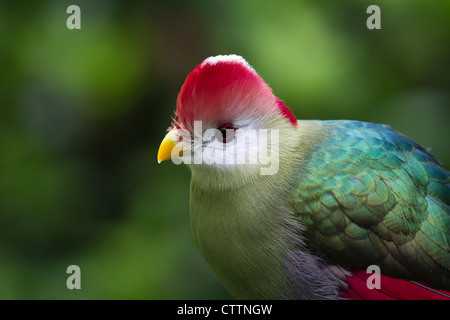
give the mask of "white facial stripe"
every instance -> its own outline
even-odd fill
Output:
[[[256,165],[262,165],[264,166],[273,162],[273,157],[278,157],[278,152],[271,152],[278,149],[278,134],[274,140],[274,130],[260,129],[253,123],[237,128],[233,133],[233,138],[224,144],[222,137],[222,133],[216,128],[210,128],[193,135],[194,140],[191,145],[188,137],[185,146],[186,148],[182,158],[184,163],[204,164],[223,169],[245,164]],[[196,129],[201,130],[201,126]]]

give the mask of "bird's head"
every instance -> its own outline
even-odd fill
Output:
[[[242,181],[257,174],[268,175],[275,174],[278,169],[279,153],[282,152],[283,142],[290,144],[288,131],[295,132],[297,125],[297,121],[292,112],[273,94],[271,89],[248,63],[242,57],[235,55],[208,57],[188,75],[181,89],[177,101],[175,116],[166,136],[161,144],[158,154],[158,162],[171,159],[176,164],[183,162],[191,167],[193,174],[201,175],[206,181],[212,171],[216,180],[218,175],[235,176]],[[273,161],[277,161],[275,168]]]

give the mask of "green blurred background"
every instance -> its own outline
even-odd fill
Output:
[[[431,147],[433,154],[449,169],[450,51],[450,1],[397,1],[237,1],[53,1],[26,2],[0,1],[0,299],[209,299],[230,298],[195,248],[189,225],[189,169],[169,163],[156,164],[156,152],[174,111],[177,94],[188,73],[205,58],[212,55],[236,53],[245,57],[300,119],[355,119],[389,124],[426,147]],[[81,7],[81,30],[68,30],[66,9],[71,3]],[[368,30],[366,9],[372,3],[381,7],[381,30]],[[81,290],[68,290],[66,268],[73,263],[81,268]]]

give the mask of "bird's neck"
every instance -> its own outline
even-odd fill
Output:
[[[318,262],[305,252],[301,236],[302,227],[296,218],[288,213],[287,197],[297,182],[291,180],[294,174],[306,159],[318,135],[312,133],[315,124],[308,122],[300,123],[299,129],[288,139],[289,147],[280,146],[280,166],[276,175],[259,176],[233,188],[218,189],[214,188],[205,188],[203,176],[194,170],[191,181],[191,225],[196,243],[208,264],[222,282],[233,295],[241,299],[274,299],[301,298],[312,298],[314,290],[302,273],[314,273],[318,267]],[[282,133],[287,136],[293,132]],[[304,262],[302,268],[297,267]]]
[[[283,254],[288,252],[292,244],[285,225],[294,223],[288,220],[289,216],[276,200],[285,197],[282,189],[261,191],[256,182],[250,182],[237,189],[229,189],[218,193],[206,190],[198,186],[195,179],[191,180],[191,225],[196,243],[208,264],[231,293],[241,299],[284,298],[288,295],[285,291],[288,286],[287,280],[283,271],[285,258]]]

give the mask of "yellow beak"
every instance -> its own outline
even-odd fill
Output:
[[[177,144],[179,137],[178,129],[176,128],[172,128],[166,135],[162,141],[158,151],[157,159],[159,164],[163,161],[168,160],[172,158],[172,154]],[[182,150],[180,150],[177,154],[176,156],[182,156]]]

